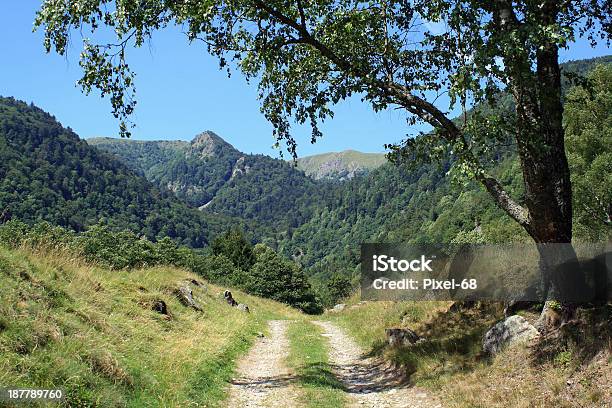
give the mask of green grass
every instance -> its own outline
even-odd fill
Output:
[[[303,157],[298,159],[298,168],[307,174],[315,177],[322,177],[333,176],[337,173],[352,171],[358,169],[369,171],[376,169],[388,161],[387,160],[384,153],[364,153],[352,150],[346,150],[341,152],[333,152]]]
[[[221,406],[226,394],[226,386],[233,373],[236,359],[247,351],[258,331],[265,331],[267,320],[300,317],[300,313],[282,304],[233,291],[238,300],[249,305],[251,313],[247,314],[228,306],[222,298],[223,288],[205,283],[202,287],[192,286],[194,295],[203,308],[202,313],[183,306],[172,292],[186,279],[202,279],[181,269],[164,267],[125,271],[112,271],[85,264],[61,254],[37,254],[26,251],[0,249],[0,372],[0,386],[38,388],[63,388],[67,395],[66,406],[137,407],[160,406]],[[171,315],[162,315],[150,309],[154,300],[164,300]]]
[[[290,352],[287,365],[296,373],[298,383],[303,389],[302,397],[306,407],[321,408],[327,408],[342,407],[346,401],[343,387],[333,374],[328,359],[329,344],[326,338],[322,336],[322,329],[304,319],[300,319],[291,323],[288,329],[288,335],[290,342]]]

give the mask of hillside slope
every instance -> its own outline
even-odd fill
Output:
[[[316,182],[289,163],[263,155],[253,155],[240,152],[213,132],[207,131],[198,135],[190,142],[137,141],[103,138],[87,140],[94,146],[109,153],[139,171],[160,188],[171,190],[177,197],[209,214],[218,214],[244,219],[247,223],[263,225],[257,232],[261,236],[272,236],[305,223],[311,216],[326,190],[321,183]]]
[[[203,282],[200,277],[176,268],[160,267],[130,271],[105,269],[85,264],[61,254],[46,254],[0,249],[0,383],[22,388],[62,388],[66,394],[65,406],[218,406],[226,396],[226,385],[232,376],[235,358],[245,352],[259,331],[265,331],[266,320],[300,316],[295,310],[280,304],[234,291],[235,298],[249,305],[251,313],[247,314],[228,305],[222,297],[223,288]],[[174,293],[178,287],[189,286],[203,310],[198,311],[181,304]],[[160,313],[160,300],[168,307],[165,313]]]
[[[169,192],[158,188],[119,160],[90,146],[82,140],[69,128],[65,128],[51,115],[32,105],[10,98],[0,98],[0,221],[16,218],[31,223],[43,220],[79,231],[102,220],[116,229],[128,229],[154,239],[160,236],[167,236],[192,247],[202,247],[220,230],[226,229],[224,225],[228,220],[211,215],[205,215],[190,208]]]
[[[482,348],[483,335],[504,316],[501,304],[483,302],[476,308],[451,307],[452,302],[360,302],[359,296],[353,296],[343,311],[327,314],[326,318],[346,330],[369,354],[379,356],[405,373],[413,386],[422,387],[439,396],[445,407],[454,408],[477,407],[518,408],[541,407],[607,407],[612,405],[612,394],[608,393],[612,385],[612,333],[611,329],[612,305],[581,310],[576,319],[560,330],[543,336],[536,342],[512,345],[492,357],[485,354]],[[400,346],[388,346],[385,329],[392,328],[410,328],[424,339],[418,344]],[[540,314],[534,310],[519,313],[533,324]]]
[[[384,153],[365,153],[353,150],[346,150],[341,152],[333,152],[320,154],[298,158],[297,163],[299,169],[304,171],[306,175],[316,179],[347,180],[359,175],[364,175],[379,167],[387,161]]]

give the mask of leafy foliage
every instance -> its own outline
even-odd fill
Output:
[[[250,293],[296,306],[308,313],[319,313],[322,311],[319,303],[314,294],[311,290],[310,285],[298,265],[281,257],[270,248],[262,244],[258,244],[255,249],[256,262],[250,270],[248,276],[244,289]]]
[[[589,74],[589,87],[574,87],[568,92],[564,120],[566,127],[566,138],[568,157],[572,171],[572,181],[574,192],[575,221],[578,232],[592,239],[602,239],[609,235],[612,225],[612,65],[601,65]]]
[[[237,267],[243,270],[249,270],[252,266],[255,260],[251,243],[246,240],[241,231],[237,230],[231,230],[216,238],[212,243],[211,248],[214,255],[223,255],[233,263]]]
[[[222,230],[220,226],[222,220],[219,216],[206,215],[189,208],[169,192],[157,188],[116,159],[89,146],[69,129],[65,129],[50,115],[38,108],[10,98],[0,98],[0,196],[0,221],[16,218],[31,224],[43,220],[80,231],[101,221],[116,230],[128,229],[137,234],[142,234],[151,240],[163,237],[169,237],[181,243],[195,247],[202,247],[208,242],[213,232]]]

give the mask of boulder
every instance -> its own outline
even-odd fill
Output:
[[[385,332],[388,343],[392,346],[403,346],[417,343],[424,340],[419,336],[412,330],[408,328],[387,328]]]
[[[188,283],[193,284],[195,286],[199,287],[203,287],[204,285],[203,283],[195,279],[186,279],[185,281]]]
[[[346,304],[337,304],[333,307],[333,311],[338,312],[339,312],[345,309],[346,308]]]
[[[180,286],[175,292],[176,296],[183,305],[187,306],[199,311],[203,311],[202,310],[201,306],[197,303],[193,297],[193,292],[189,286]]]
[[[235,307],[240,310],[244,312],[248,313],[250,312],[249,307],[245,304],[239,304]]]
[[[157,299],[152,302],[151,309],[156,312],[165,315],[169,315],[168,310],[166,303],[162,300]]]
[[[488,354],[494,355],[510,344],[525,343],[539,336],[538,330],[524,318],[515,314],[503,320],[494,325],[490,330],[485,333],[483,340],[483,351]]]
[[[233,298],[232,294],[229,290],[225,290],[224,294],[224,298],[229,305],[235,307],[233,306],[238,306],[238,302]]]

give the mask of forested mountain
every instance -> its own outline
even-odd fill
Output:
[[[140,172],[160,188],[170,190],[178,197],[194,207],[201,207],[210,201],[221,187],[230,179],[235,164],[242,154],[214,133],[207,131],[195,137],[191,143],[184,141],[141,141],[105,138],[89,139],[88,143],[102,150],[112,153],[134,169]]]
[[[349,274],[359,261],[359,245],[363,242],[486,242],[493,243],[530,239],[521,228],[496,206],[480,184],[461,178],[448,177],[451,159],[439,165],[421,163],[413,171],[402,165],[385,164],[365,177],[358,177],[343,184],[343,188],[334,191],[335,195],[310,221],[296,229],[289,239],[279,243],[279,250],[295,257],[314,274],[326,279],[340,269]],[[564,123],[566,127],[566,148],[572,172],[574,211],[574,239],[594,241],[611,238],[612,194],[612,136],[610,129],[612,116],[612,57],[564,64],[565,71],[575,70],[583,77],[591,69],[588,87],[574,87],[566,91]],[[522,201],[523,187],[519,163],[513,148],[504,148],[495,152],[496,164],[492,171],[513,197]]]
[[[89,143],[114,155],[142,173],[160,188],[170,190],[190,205],[205,212],[237,217],[265,226],[274,235],[281,234],[308,221],[332,186],[322,182],[316,182],[289,163],[263,155],[253,155],[242,153],[211,131],[206,131],[189,142],[137,141],[105,138],[91,139]],[[260,236],[263,230],[257,229]]]
[[[353,150],[346,150],[341,152],[333,152],[320,154],[298,158],[297,162],[298,168],[302,170],[309,176],[315,179],[347,180],[359,175],[363,175],[383,165],[387,161],[384,153],[364,153]]]
[[[331,153],[299,159],[298,166],[313,177],[307,177],[289,164],[266,156],[242,154],[211,132],[205,132],[190,142],[145,142],[105,139],[92,141],[96,146],[113,153],[140,170],[152,181],[162,187],[169,188],[193,206],[201,207],[206,213],[219,213],[259,222],[253,236],[256,241],[262,241],[297,260],[313,274],[325,277],[338,270],[348,272],[356,265],[360,242],[454,241],[499,242],[527,238],[523,231],[493,204],[487,193],[476,183],[460,179],[453,187],[451,177],[446,177],[451,161],[439,165],[422,163],[413,169],[388,163],[382,165],[383,155],[366,155],[356,152]],[[514,196],[520,198],[523,189],[518,162],[511,148],[494,152],[498,164],[493,171]],[[612,61],[612,56],[569,63],[563,65],[564,72],[573,72],[583,76],[596,65]],[[577,237],[603,233],[585,225],[590,218],[581,202],[577,207]],[[341,183],[324,180],[339,177],[347,179]],[[570,154],[577,138],[570,135]],[[595,211],[592,203],[588,213]]]
[[[80,230],[101,221],[116,229],[128,229],[152,239],[167,236],[194,247],[204,246],[213,237],[236,226],[246,231],[253,242],[262,242],[303,264],[309,274],[325,278],[336,272],[351,273],[356,265],[360,242],[391,242],[500,242],[526,238],[524,232],[493,204],[487,193],[476,183],[447,176],[453,158],[439,165],[422,163],[411,167],[387,163],[377,168],[380,157],[358,157],[361,166],[370,170],[343,181],[314,179],[287,162],[269,157],[242,153],[211,131],[200,134],[191,141],[141,141],[101,138],[83,142],[69,129],[63,128],[52,116],[33,106],[7,97],[0,100],[0,216],[2,221],[17,218],[31,223],[42,220]],[[610,64],[595,71],[587,88],[577,88],[566,93],[567,146],[575,189],[575,237],[597,239],[610,234],[609,179],[611,158],[609,132],[602,132],[598,124],[610,122],[610,84],[612,76]],[[495,151],[496,164],[492,171],[520,202],[523,189],[518,162],[512,148]],[[612,60],[608,57],[569,63],[563,68],[582,74],[595,64]],[[329,157],[314,158],[313,163],[329,163]]]
[[[80,139],[70,128],[65,128],[51,115],[36,107],[14,99],[0,97],[0,215],[2,222],[15,217],[29,223],[44,220],[79,231],[93,224],[103,222],[116,229],[129,229],[153,239],[160,236],[167,236],[194,247],[200,247],[206,244],[215,231],[226,228],[227,220],[204,214],[188,207],[169,192],[159,189],[109,154],[99,151]]]

